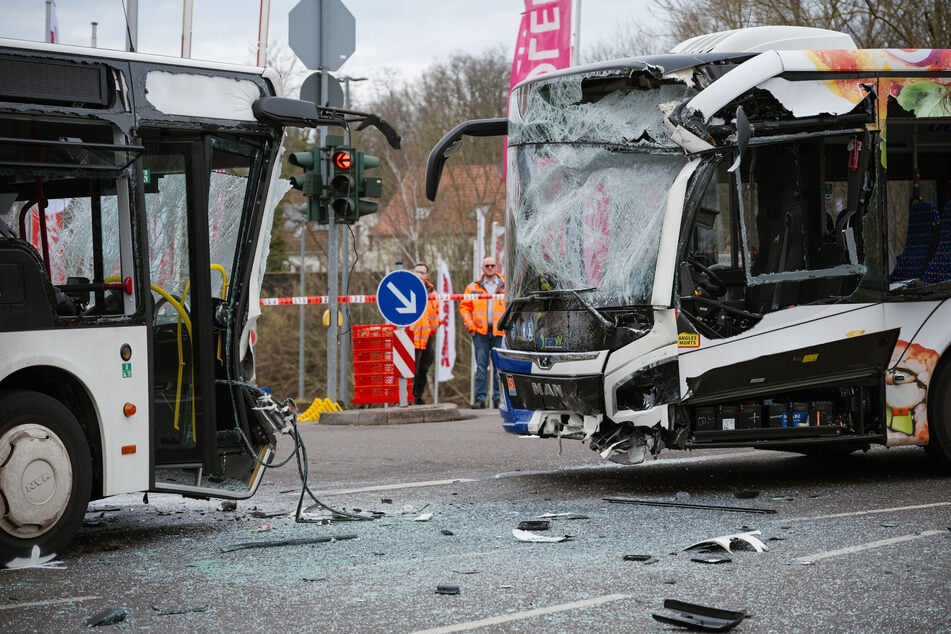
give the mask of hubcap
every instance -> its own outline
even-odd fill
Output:
[[[58,436],[42,425],[27,424],[14,427],[0,437],[0,529],[16,538],[31,538],[41,535],[53,527],[66,511],[71,494],[73,477],[68,451]]]

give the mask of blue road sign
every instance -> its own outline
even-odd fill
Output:
[[[377,304],[381,314],[388,322],[400,327],[412,325],[422,316],[426,308],[427,296],[425,284],[414,272],[403,270],[398,270],[390,273],[381,280],[377,290]]]

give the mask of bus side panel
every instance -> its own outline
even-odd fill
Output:
[[[142,326],[33,331],[14,333],[0,333],[0,350],[5,351],[0,360],[0,382],[21,370],[41,366],[57,369],[75,378],[77,386],[89,394],[96,416],[102,441],[103,462],[102,467],[103,496],[148,490],[150,481],[150,426],[149,369],[147,343],[147,328]],[[131,346],[132,354],[127,362],[120,357],[120,350],[123,344]],[[128,417],[124,414],[125,403],[132,403],[137,411]],[[25,385],[25,389],[45,390],[43,385]]]
[[[891,358],[885,379],[887,446],[914,445],[927,445],[930,437],[927,413],[927,405],[931,379],[942,355],[946,352],[951,344],[951,330],[947,327],[951,316],[951,303],[944,301],[939,304],[895,303],[887,304],[885,308],[888,322],[905,324]],[[919,314],[921,310],[934,308],[933,313],[922,318]]]

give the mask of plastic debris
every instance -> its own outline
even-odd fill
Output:
[[[119,623],[125,620],[127,613],[125,609],[121,608],[112,608],[96,614],[85,619],[85,624],[89,627],[94,627]]]
[[[650,565],[658,562],[659,560],[651,555],[637,554],[628,554],[623,556],[623,561],[631,561],[640,562],[646,565]]]
[[[447,536],[453,536],[454,532],[448,529],[441,529],[441,534]]]
[[[458,585],[450,584],[438,584],[436,590],[436,594],[455,595],[460,594],[460,589]]]
[[[540,531],[549,530],[550,526],[550,521],[546,520],[526,520],[519,523],[517,529],[525,531]]]
[[[554,543],[566,541],[571,539],[571,536],[567,535],[561,536],[553,536],[541,535],[524,530],[514,529],[512,531],[513,536],[520,541],[526,542],[543,543]]]
[[[267,532],[273,530],[273,527],[269,524],[262,524],[251,530],[252,533]]]
[[[330,536],[311,538],[305,538],[269,541],[240,543],[220,548],[221,552],[230,552],[240,550],[301,545],[307,545],[321,543],[327,543],[347,540],[356,539],[358,535],[350,534],[344,535]]]
[[[666,614],[652,613],[652,617],[659,622],[678,626],[697,631],[720,632],[725,632],[735,627],[747,616],[745,612],[724,610],[680,601],[667,598],[664,602],[664,608],[672,612]]]
[[[734,541],[743,542],[750,545],[757,552],[761,552],[768,551],[768,547],[759,539],[754,535],[760,535],[762,531],[749,531],[716,537],[701,541],[684,548],[684,551],[703,547],[718,546],[731,553],[731,546]]]
[[[414,518],[414,521],[423,522],[428,521],[433,517],[433,513],[429,512],[427,513],[423,513]]]
[[[586,520],[590,519],[589,516],[575,513],[564,512],[562,513],[548,513],[538,516],[540,519],[554,519],[577,520]]]
[[[30,556],[11,560],[5,564],[5,568],[10,570],[17,569],[30,569],[34,568],[51,569],[65,569],[64,563],[60,561],[54,561],[58,553],[53,553],[41,556],[39,545],[33,545]]]
[[[210,605],[206,605],[192,608],[170,609],[163,609],[154,604],[151,604],[151,608],[155,611],[164,616],[167,615],[174,615],[205,612],[210,609]]]

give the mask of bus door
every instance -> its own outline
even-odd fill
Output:
[[[239,244],[248,231],[257,180],[250,177],[258,171],[259,149],[218,138],[198,137],[178,141],[166,134],[144,137],[145,154],[142,164],[152,306],[151,311],[154,462],[158,468],[202,469],[207,473],[222,473],[222,455],[231,452],[246,453],[235,399],[227,398],[228,386],[218,383],[231,376],[227,369],[233,336],[240,332],[242,324],[233,324],[228,318],[243,299],[232,291]]]

